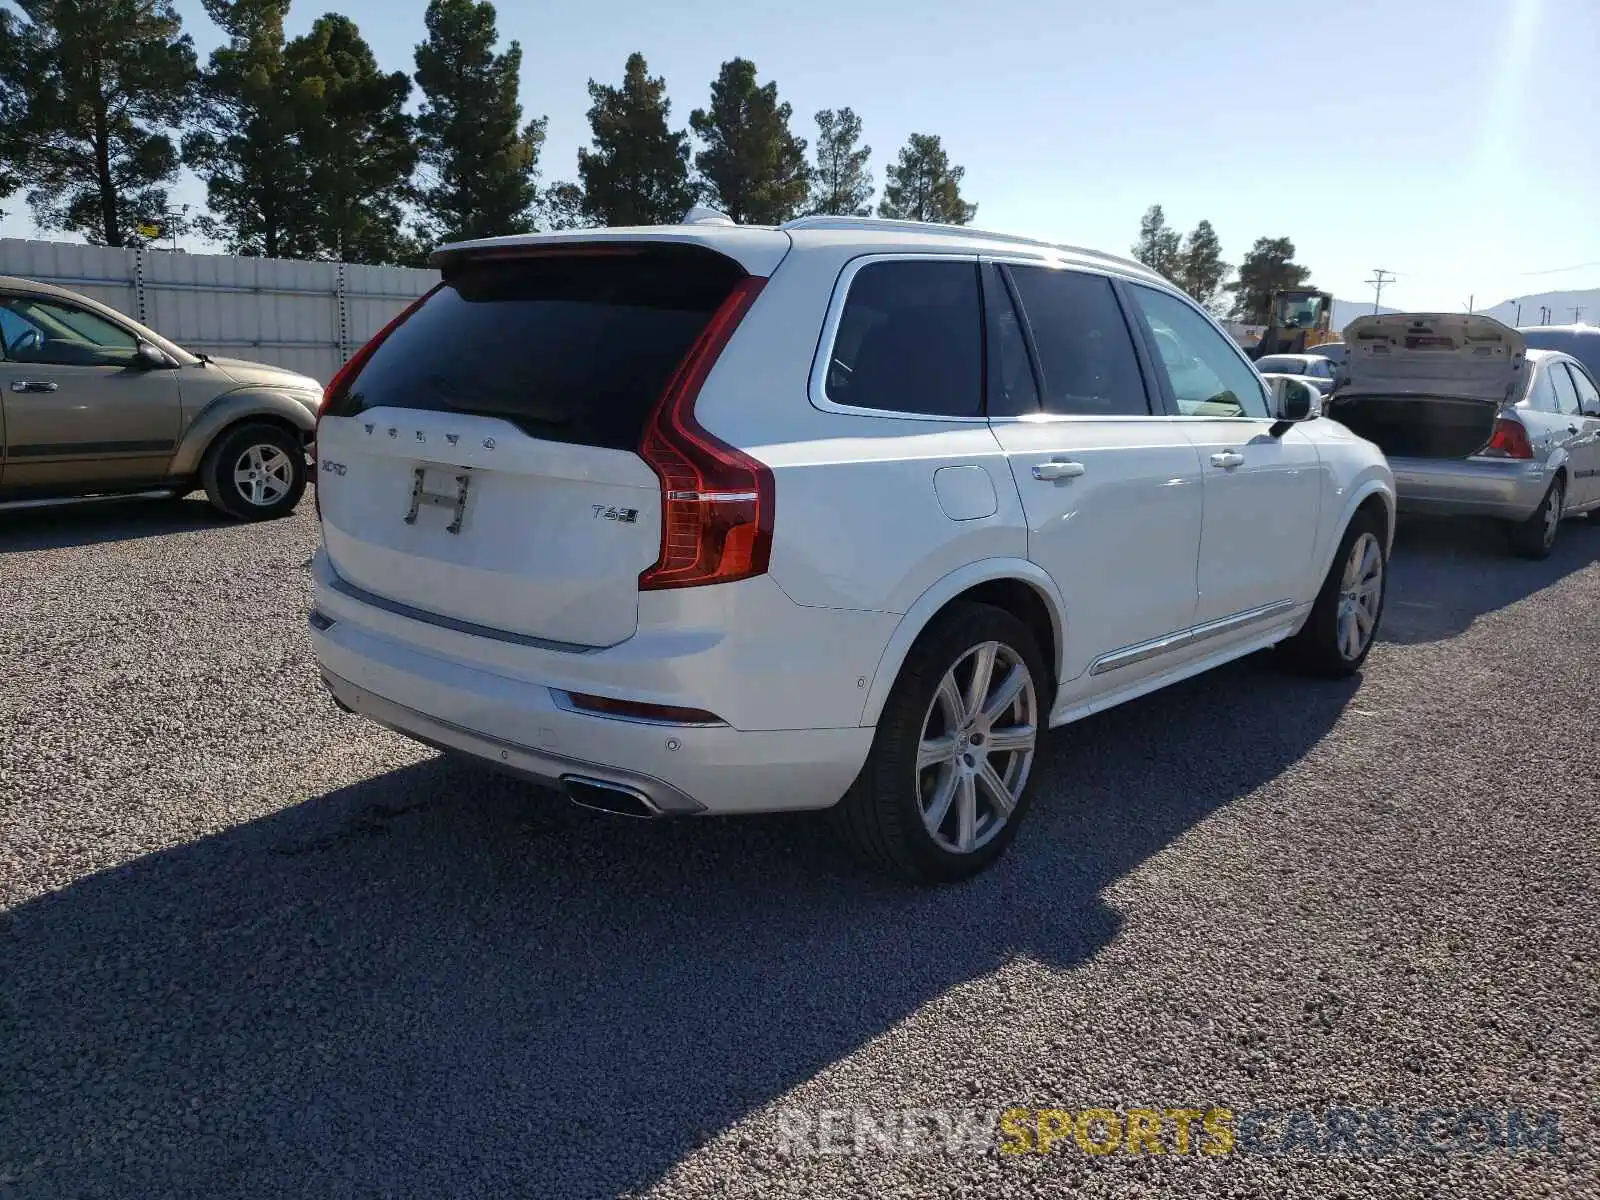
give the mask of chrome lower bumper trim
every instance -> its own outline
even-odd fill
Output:
[[[325,669],[321,677],[336,701],[350,710],[407,737],[444,752],[468,756],[500,770],[543,785],[564,790],[563,776],[576,776],[636,792],[663,815],[686,815],[704,812],[706,807],[671,785],[653,777],[557,755],[550,752],[499,740],[427,715],[383,698]]]

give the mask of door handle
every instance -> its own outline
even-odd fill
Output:
[[[24,380],[13,380],[12,391],[20,393],[52,393],[58,390],[58,384],[52,381]]]
[[[1056,459],[1048,462],[1036,464],[1032,468],[1032,474],[1035,479],[1043,481],[1053,481],[1074,478],[1084,475],[1087,470],[1083,463]]]
[[[1215,453],[1210,456],[1210,461],[1213,466],[1226,469],[1237,467],[1244,463],[1245,458],[1242,453],[1235,451],[1224,451]]]

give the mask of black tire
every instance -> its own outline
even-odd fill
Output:
[[[1387,530],[1382,519],[1367,509],[1357,513],[1343,535],[1331,566],[1305,623],[1297,634],[1281,645],[1289,664],[1304,672],[1330,679],[1346,678],[1360,670],[1376,640],[1386,598],[1388,555],[1385,547]],[[1341,610],[1345,594],[1344,579],[1355,547],[1368,536],[1375,540],[1380,573],[1377,580],[1376,607],[1364,641],[1353,655],[1341,637]]]
[[[1537,510],[1527,520],[1509,525],[1509,539],[1512,550],[1518,556],[1532,560],[1544,560],[1551,554],[1561,522],[1561,511],[1564,506],[1566,483],[1564,474],[1558,473]]]
[[[201,467],[201,482],[212,505],[231,518],[243,521],[262,521],[281,517],[292,511],[301,499],[307,484],[307,457],[301,441],[296,435],[277,425],[251,421],[225,430],[208,449]],[[261,462],[271,468],[258,494],[263,498],[258,502],[245,489],[251,485],[236,480],[236,471],[247,466],[241,462],[253,450],[261,451]],[[283,458],[273,457],[272,450]]]
[[[1053,699],[1046,662],[1028,626],[1007,611],[984,604],[963,603],[952,606],[929,626],[913,645],[885,703],[867,762],[849,792],[831,812],[836,828],[853,854],[868,865],[917,883],[949,883],[969,878],[988,868],[1010,845],[1031,801],[1030,771]],[[1001,818],[988,793],[974,781],[974,806],[987,806],[988,833],[972,849],[960,852],[943,845],[924,820],[920,789],[961,770],[960,758],[970,767],[974,758],[956,752],[948,762],[919,773],[916,761],[926,722],[933,721],[936,698],[946,674],[966,665],[975,650],[990,642],[999,644],[997,662],[1009,663],[1004,678],[1019,664],[1027,669],[1027,683],[1004,720],[1015,722],[1016,711],[1032,714],[1033,748],[1025,760],[1020,751],[1007,752],[993,760],[1008,782],[1015,772],[1023,786],[1008,816]],[[951,828],[959,831],[961,791],[952,784],[948,808],[957,820]],[[980,745],[989,726],[983,725],[971,747]],[[952,731],[953,746],[962,734]]]

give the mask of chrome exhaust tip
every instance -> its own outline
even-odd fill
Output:
[[[644,793],[636,789],[607,781],[569,775],[561,778],[569,799],[577,806],[606,813],[640,819],[651,819],[661,816],[661,812]]]

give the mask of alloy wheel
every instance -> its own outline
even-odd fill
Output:
[[[1014,649],[1000,642],[988,641],[969,649],[943,676],[923,721],[916,768],[919,805],[925,829],[942,849],[955,854],[971,854],[990,842],[1005,826],[1021,798],[1034,759],[1038,730],[1037,690],[1025,661]]]
[[[1547,496],[1542,537],[1544,546],[1548,548],[1552,546],[1557,534],[1562,516],[1562,511],[1564,504],[1564,488],[1558,479]]]
[[[1382,598],[1384,565],[1381,548],[1375,535],[1364,531],[1352,545],[1343,571],[1337,615],[1337,641],[1340,654],[1350,663],[1358,659],[1370,643],[1376,627]]]
[[[246,502],[257,507],[267,507],[277,502],[289,491],[293,481],[294,464],[283,450],[273,445],[264,443],[248,447],[236,460],[233,475],[236,490]]]

